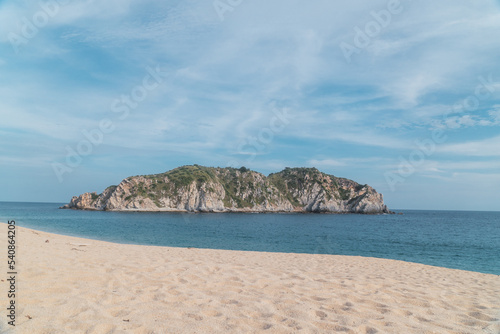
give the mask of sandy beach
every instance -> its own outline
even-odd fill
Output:
[[[16,333],[333,333],[500,333],[500,276],[381,259],[341,256],[252,252],[125,245],[58,235],[16,227],[17,256]],[[0,297],[3,312],[1,320],[4,331],[10,332],[7,322],[8,291],[7,272],[7,225],[2,222],[0,246],[4,251]]]

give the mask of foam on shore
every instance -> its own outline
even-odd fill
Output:
[[[297,333],[500,333],[500,276],[448,269],[392,260],[344,256],[254,252],[125,245],[58,235],[16,227],[18,281],[16,333]],[[3,278],[0,283],[1,323],[5,330],[8,283]],[[7,271],[7,226],[2,222],[0,247],[6,253],[0,265],[4,276]]]

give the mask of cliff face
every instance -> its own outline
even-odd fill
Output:
[[[88,193],[73,197],[70,203],[61,208],[92,210],[129,211],[174,211],[197,212],[323,212],[346,213],[391,213],[383,202],[383,196],[367,185],[361,185],[353,181],[322,173],[314,168],[287,168],[280,172],[267,176],[244,168],[214,168],[195,165],[180,167],[162,174],[130,177],[124,180],[117,186],[108,187],[102,194]]]

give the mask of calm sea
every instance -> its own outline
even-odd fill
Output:
[[[121,243],[167,246],[296,253],[354,255],[402,260],[438,266],[500,275],[500,212],[434,211],[417,211],[403,210],[404,215],[342,215],[320,214],[200,214],[166,213],[130,213],[63,210],[57,208],[64,204],[44,203],[18,203],[0,202],[0,221],[16,220],[17,225],[43,231]]]

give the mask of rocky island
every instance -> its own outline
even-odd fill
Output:
[[[110,186],[101,193],[85,193],[79,196],[74,196],[70,203],[60,208],[69,209],[115,211],[157,211],[190,212],[305,212],[376,214],[392,213],[383,202],[383,196],[367,185],[363,185],[351,180],[323,173],[315,168],[286,168],[282,171],[268,176],[245,168],[218,168],[194,165],[180,167],[161,174],[128,177],[117,186]]]

